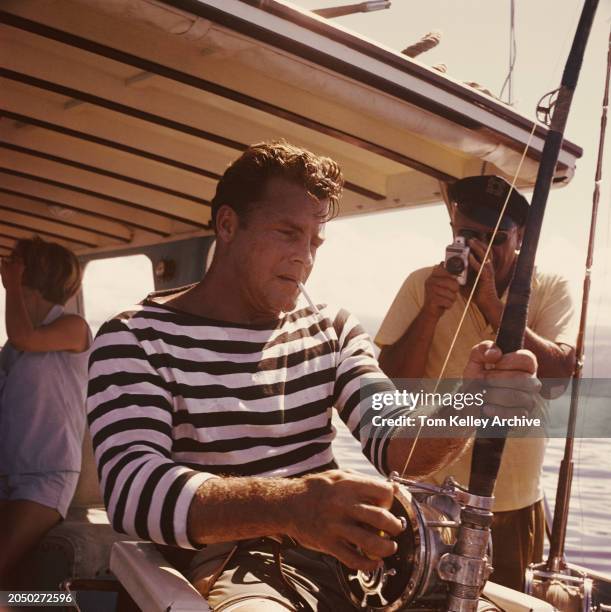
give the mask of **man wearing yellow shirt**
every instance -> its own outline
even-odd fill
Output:
[[[482,340],[495,338],[501,318],[507,291],[521,244],[529,202],[514,189],[493,243],[488,260],[484,264],[475,294],[443,373],[442,368],[494,228],[510,187],[503,178],[492,176],[476,176],[458,180],[450,188],[452,236],[463,236],[470,248],[468,281],[463,287],[441,264],[413,272],[404,282],[388,312],[376,337],[376,342],[381,349],[379,363],[388,377],[436,380],[441,375],[445,378],[460,378],[472,346]],[[527,564],[542,559],[545,525],[540,478],[546,442],[543,438],[510,438],[506,445],[495,490],[494,521],[492,531],[495,570],[491,580],[521,590]],[[537,356],[539,378],[567,378],[571,375],[574,361],[573,305],[566,280],[558,276],[534,271],[524,346]],[[471,462],[471,448],[432,479],[439,484],[451,474],[461,483],[468,484]]]

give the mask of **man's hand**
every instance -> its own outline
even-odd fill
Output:
[[[536,378],[537,362],[535,355],[531,352],[523,349],[515,352],[505,354],[490,340],[477,344],[472,350],[463,376],[465,380],[479,380],[484,383],[486,391],[486,403],[482,409],[485,416],[493,416],[497,415],[502,417],[527,416],[536,405],[535,398],[541,387],[540,381]]]
[[[483,264],[486,247],[483,242],[472,238],[469,242],[470,249],[469,260],[469,264],[477,275],[481,266],[482,270],[474,296],[474,301],[490,325],[496,330],[500,324],[503,310],[503,305],[498,295],[495,282],[495,269],[490,254]]]
[[[16,289],[21,287],[24,268],[25,267],[21,258],[14,257],[12,258],[4,258],[0,260],[0,275],[2,279],[2,284],[7,291]]]
[[[332,470],[304,477],[304,492],[296,499],[292,530],[288,534],[307,548],[330,554],[352,569],[372,571],[378,567],[380,559],[396,553],[397,544],[380,533],[384,532],[395,537],[402,531],[401,522],[389,512],[394,498],[394,487],[391,483],[338,470]]]
[[[455,276],[449,273],[441,263],[433,268],[432,273],[425,282],[425,298],[422,310],[425,313],[435,318],[440,318],[444,313],[448,309],[453,305],[457,298],[460,286]]]

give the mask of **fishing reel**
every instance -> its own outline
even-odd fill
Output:
[[[592,603],[592,592],[593,582],[586,574],[567,565],[562,571],[549,571],[546,563],[532,564],[526,571],[525,578],[525,592],[550,603],[560,610],[577,610],[581,612],[592,612],[596,610]]]
[[[399,485],[390,511],[404,524],[405,529],[396,539],[398,547],[395,554],[382,560],[381,568],[370,572],[351,569],[338,562],[336,567],[340,583],[345,594],[354,607],[362,610],[392,612],[403,609],[409,604],[409,610],[435,610],[446,609],[450,583],[460,583],[461,576],[472,576],[473,561],[453,553],[457,540],[462,506],[484,501],[485,506],[491,498],[474,498],[450,477],[440,487],[403,479],[394,473],[388,478]],[[485,582],[492,569],[488,562],[491,557],[491,544],[489,541],[487,559],[480,562],[479,574]],[[479,610],[497,610],[497,607],[485,607]]]

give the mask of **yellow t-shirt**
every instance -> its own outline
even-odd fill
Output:
[[[546,443],[543,438],[509,438],[506,443],[495,490],[494,511],[516,510],[530,505],[543,497],[540,477]],[[541,273],[535,269],[532,283],[527,325],[533,331],[547,340],[574,346],[576,337],[573,303],[567,281],[558,275]],[[420,311],[424,303],[426,279],[431,275],[432,266],[413,272],[404,282],[384,319],[375,339],[376,344],[381,347],[391,345],[400,339]],[[495,334],[476,305],[471,303],[444,373],[444,378],[461,378],[472,347],[482,340],[495,339]],[[466,299],[460,294],[452,307],[446,311],[438,321],[425,370],[425,378],[437,379],[466,304]],[[471,448],[456,461],[435,474],[432,480],[439,484],[449,475],[453,475],[461,484],[468,484],[471,464]]]

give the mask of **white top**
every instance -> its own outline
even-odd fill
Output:
[[[64,351],[42,352],[20,352],[7,342],[0,353],[0,475],[57,471],[79,471],[81,464],[81,448],[86,416],[85,403],[89,350],[78,353]],[[49,324],[64,314],[64,308],[60,305],[54,305],[42,324]]]

